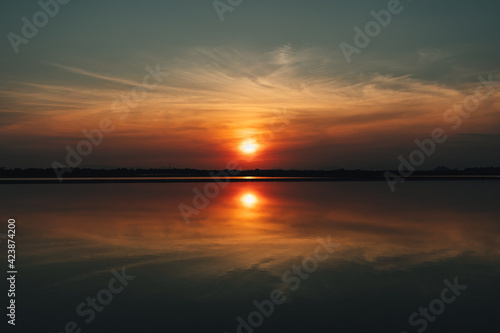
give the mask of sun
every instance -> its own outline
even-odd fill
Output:
[[[241,151],[246,154],[252,154],[256,152],[258,150],[259,146],[256,142],[255,140],[247,140],[243,142],[242,142],[239,148],[240,148]]]
[[[247,207],[253,207],[258,201],[257,197],[254,194],[250,193],[245,193],[241,198],[242,203]]]

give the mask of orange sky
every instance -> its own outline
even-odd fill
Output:
[[[496,161],[487,150],[496,142],[494,134],[499,124],[497,93],[481,104],[480,108],[455,131],[443,119],[443,114],[454,104],[459,103],[478,86],[478,82],[456,85],[446,85],[415,79],[409,76],[367,75],[356,79],[345,75],[327,76],[326,70],[339,64],[331,59],[327,64],[315,65],[325,55],[317,50],[295,50],[287,45],[263,55],[240,54],[233,50],[198,50],[188,53],[186,57],[165,63],[152,61],[150,67],[160,66],[162,72],[168,72],[161,83],[131,107],[124,117],[124,102],[112,103],[141,85],[148,70],[136,68],[129,73],[114,69],[108,74],[49,62],[44,65],[59,73],[57,78],[38,82],[14,82],[12,88],[1,93],[16,121],[4,124],[1,135],[6,156],[11,156],[4,165],[49,166],[53,159],[64,163],[66,144],[75,149],[79,141],[85,139],[81,131],[96,129],[103,118],[109,118],[115,126],[114,132],[105,134],[101,145],[94,147],[91,155],[84,158],[81,166],[159,167],[164,166],[204,168],[224,168],[229,160],[238,160],[243,168],[388,168],[397,166],[397,155],[411,152],[414,140],[427,138],[435,127],[441,127],[452,137],[427,166],[461,164],[460,153],[475,151],[482,164]],[[244,154],[239,147],[250,139],[259,147],[254,154]],[[214,56],[225,59],[226,69],[214,64]],[[304,73],[302,67],[313,66],[310,72]],[[469,154],[469,166],[476,162]],[[478,134],[474,139],[461,135]],[[482,148],[477,149],[477,140],[482,141]]]

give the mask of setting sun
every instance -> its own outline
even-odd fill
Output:
[[[248,141],[244,141],[240,146],[240,150],[245,153],[247,154],[251,154],[256,152],[259,146],[258,145],[255,140],[246,140]]]

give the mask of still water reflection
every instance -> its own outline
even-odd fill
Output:
[[[178,207],[182,203],[192,205],[194,187],[203,188],[203,183],[145,184],[13,185],[4,185],[0,188],[2,232],[9,216],[17,219],[18,306],[17,327],[22,332],[64,332],[67,322],[74,321],[83,332],[238,332],[238,316],[248,322],[248,315],[257,310],[253,302],[268,300],[273,289],[282,291],[286,301],[276,306],[272,315],[263,317],[260,327],[240,326],[239,332],[363,332],[417,332],[423,325],[410,325],[408,317],[440,296],[446,278],[451,282],[455,277],[468,288],[433,321],[429,320],[425,332],[488,332],[496,327],[494,316],[499,307],[500,290],[497,285],[500,269],[500,189],[496,182],[467,181],[461,182],[409,182],[393,195],[382,182],[308,183],[231,183],[186,225]],[[89,315],[82,316],[76,313],[77,306],[108,286],[113,270],[121,271],[122,267],[135,278],[86,324]],[[283,278],[283,274],[313,255],[320,239],[329,237],[340,245],[305,278],[300,278],[300,286],[293,291]]]

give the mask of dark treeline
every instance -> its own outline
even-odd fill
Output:
[[[151,168],[147,169],[139,168],[122,168],[108,169],[86,168],[76,168],[65,174],[65,177],[73,177],[77,178],[82,177],[209,177],[219,173],[224,170],[206,170],[192,169],[187,168],[183,169]],[[371,178],[383,177],[386,170],[347,170],[343,169],[331,170],[286,170],[278,169],[266,170],[256,169],[242,171],[232,170],[230,174],[234,176],[286,177],[344,177]],[[460,169],[451,169],[444,167],[439,167],[432,170],[422,171],[414,171],[413,176],[440,176],[469,175],[473,176],[482,175],[500,175],[500,167],[472,168]],[[4,168],[0,167],[0,178],[52,178],[56,177],[53,169],[33,168]],[[399,171],[389,170],[397,174]]]

